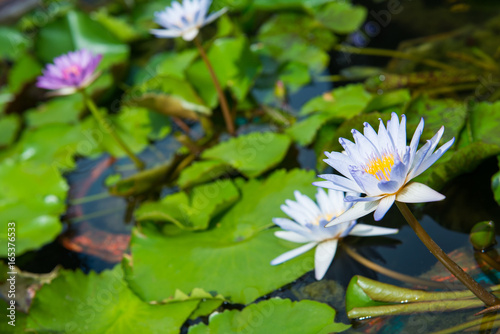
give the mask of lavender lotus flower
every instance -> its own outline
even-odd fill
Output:
[[[346,201],[355,203],[351,208],[325,226],[330,226],[353,220],[375,211],[374,217],[377,221],[382,219],[394,202],[414,203],[438,201],[444,199],[443,195],[423,184],[410,181],[426,170],[442,156],[453,144],[454,138],[443,145],[436,151],[435,150],[444,132],[444,126],[439,130],[432,139],[417,151],[417,147],[424,127],[424,119],[420,121],[409,146],[406,145],[406,117],[402,115],[400,124],[397,114],[392,113],[391,120],[387,122],[387,129],[381,119],[378,134],[368,123],[364,123],[364,135],[356,130],[352,130],[355,143],[343,138],[338,139],[346,152],[325,152],[328,158],[323,160],[338,171],[342,176],[330,174],[320,175],[325,181],[314,182],[314,185],[336,190],[363,193],[365,197],[355,196],[346,196]]]
[[[316,195],[317,205],[313,200],[297,191],[295,193],[296,202],[288,200],[280,208],[294,220],[283,218],[274,218],[273,222],[284,230],[275,232],[276,236],[282,239],[306,244],[283,254],[271,261],[272,265],[280,264],[306,252],[317,246],[315,253],[315,277],[318,281],[323,278],[333,259],[337,248],[338,240],[348,235],[359,236],[372,236],[385,235],[397,233],[397,229],[386,228],[362,224],[357,224],[355,220],[336,225],[330,228],[325,228],[326,224],[333,218],[342,214],[353,205],[344,201],[344,193],[336,190],[329,190],[328,195],[323,189],[319,189]]]
[[[185,0],[181,3],[177,2],[172,2],[171,6],[160,12],[155,12],[155,21],[166,29],[154,29],[150,30],[151,33],[160,38],[173,38],[182,36],[184,40],[189,41],[193,40],[197,35],[200,28],[210,23],[222,15],[226,12],[225,8],[209,15],[208,17],[206,16],[212,0]]]
[[[43,75],[38,77],[37,83],[37,87],[55,91],[52,95],[68,95],[73,93],[80,89],[85,88],[97,78],[99,74],[95,71],[102,58],[102,55],[94,55],[88,50],[83,49],[74,52],[70,52],[55,58],[53,64],[48,64],[43,71]]]

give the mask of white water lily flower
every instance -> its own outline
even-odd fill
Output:
[[[391,120],[387,122],[387,129],[380,119],[378,134],[368,123],[364,123],[364,135],[356,130],[352,130],[355,143],[343,138],[338,139],[346,152],[325,152],[328,158],[323,160],[344,176],[330,174],[320,175],[325,181],[315,182],[313,185],[342,191],[363,193],[367,196],[346,196],[346,201],[355,203],[350,210],[330,222],[327,227],[356,219],[375,211],[374,216],[376,221],[382,219],[394,202],[414,203],[429,202],[442,200],[446,197],[423,184],[410,181],[430,167],[435,162],[449,149],[454,142],[454,138],[443,145],[436,151],[435,150],[444,132],[444,126],[422,147],[417,152],[417,148],[424,125],[424,119],[420,121],[409,146],[407,146],[406,131],[406,117],[402,115],[400,124],[397,113],[392,113]]]
[[[331,219],[340,215],[350,208],[353,204],[344,201],[344,192],[329,189],[328,194],[322,189],[318,189],[316,196],[318,205],[312,200],[298,191],[294,192],[296,201],[286,200],[286,205],[281,206],[282,211],[293,219],[279,218],[274,218],[273,222],[284,230],[275,232],[276,236],[282,239],[298,243],[306,244],[283,254],[271,261],[271,265],[280,264],[306,252],[317,246],[315,253],[315,277],[318,281],[324,277],[335,255],[339,239],[348,235],[359,236],[377,236],[398,233],[397,229],[386,228],[357,223],[354,220],[328,228],[324,227]]]
[[[151,33],[160,38],[169,38],[182,37],[184,40],[189,41],[193,40],[197,35],[200,28],[210,23],[222,15],[226,12],[226,8],[220,10],[206,17],[207,13],[212,1],[210,0],[184,0],[182,4],[176,1],[172,2],[171,6],[160,12],[155,12],[155,21],[166,29],[154,29],[150,30]]]

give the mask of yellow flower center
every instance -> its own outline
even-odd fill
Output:
[[[380,181],[385,180],[383,181],[388,181],[390,176],[391,169],[394,164],[394,158],[393,154],[385,154],[381,158],[377,157],[370,160],[365,167],[365,172],[374,176]]]
[[[312,223],[314,225],[319,226],[321,220],[325,220],[330,221],[334,216],[333,214],[329,214],[325,215],[322,214],[317,217],[316,218]]]
[[[80,68],[76,65],[73,65],[68,67],[63,70],[63,75],[65,79],[70,79],[68,78],[72,75],[75,76],[79,76],[81,72]]]

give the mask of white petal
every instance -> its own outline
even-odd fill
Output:
[[[151,29],[150,32],[152,34],[159,38],[173,38],[181,36],[181,31],[172,30],[164,29]]]
[[[302,235],[307,234],[309,230],[297,223],[289,219],[283,218],[273,218],[273,222],[284,230],[292,231]]]
[[[192,41],[197,35],[199,31],[197,28],[192,28],[186,31],[182,32],[182,38],[186,41]]]
[[[396,200],[400,202],[410,203],[414,203],[431,202],[443,200],[446,197],[429,187],[421,183],[413,182],[408,184],[402,189],[399,192],[396,196]]]
[[[376,236],[393,234],[398,233],[398,229],[380,227],[366,224],[356,224],[352,230],[350,231],[349,235],[354,236]]]
[[[353,191],[349,188],[342,187],[335,184],[330,181],[318,181],[311,183],[315,186],[329,189],[346,192],[351,192]]]
[[[340,188],[348,189],[348,191],[358,192],[362,192],[362,190],[356,182],[345,177],[333,174],[322,174],[317,176],[331,182]]]
[[[280,264],[291,259],[308,251],[313,248],[317,245],[317,242],[311,242],[300,247],[287,252],[282,254],[276,258],[271,261],[271,265],[275,265]]]
[[[390,195],[381,199],[380,203],[376,210],[374,214],[374,218],[376,222],[382,219],[390,208],[394,203],[396,196],[397,195]]]
[[[376,210],[376,209],[380,202],[380,200],[378,201],[362,202],[358,202],[354,204],[351,208],[338,217],[331,221],[326,227],[354,220],[366,215]]]
[[[316,280],[321,280],[326,273],[332,262],[336,252],[338,242],[337,238],[333,240],[331,240],[324,242],[320,243],[316,249],[315,254],[315,276]]]
[[[292,231],[277,231],[273,234],[277,237],[288,241],[299,243],[311,242],[310,238]]]
[[[453,145],[455,138],[452,138],[451,140],[444,144],[435,152],[432,155],[425,157],[421,164],[412,176],[412,178],[417,176],[424,172],[427,169],[439,159],[449,148]]]
[[[222,15],[227,11],[227,8],[224,8],[216,12],[209,15],[204,21],[203,25],[206,25],[210,23]]]

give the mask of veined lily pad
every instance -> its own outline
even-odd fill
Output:
[[[83,333],[179,333],[181,325],[204,303],[203,298],[212,299],[211,295],[196,290],[191,297],[179,292],[169,301],[155,305],[144,302],[131,291],[123,280],[123,272],[119,265],[113,269],[97,274],[92,271],[87,275],[80,271],[62,271],[60,275],[49,284],[44,286],[37,294],[33,302],[28,319],[27,328],[37,331],[43,331]],[[219,295],[216,299],[222,301]]]
[[[207,228],[210,219],[229,206],[237,200],[239,196],[238,190],[230,180],[223,180],[199,186],[192,189],[191,196],[184,192],[179,192],[165,197],[161,200],[157,202],[149,202],[142,205],[135,213],[136,220],[141,221],[160,221],[173,223],[182,229],[192,229],[194,230]]]
[[[9,159],[0,164],[0,218],[4,223],[5,228],[0,233],[0,238],[2,245],[7,245],[8,240],[7,229],[7,222],[15,222],[15,234],[16,256],[20,255],[28,250],[35,249],[51,241],[58,235],[62,228],[59,217],[65,210],[65,202],[68,189],[68,185],[57,170],[48,165],[43,165],[31,162],[17,162]],[[7,254],[7,247],[3,247],[0,251],[0,256],[4,258]]]
[[[287,136],[270,132],[255,132],[247,135],[243,135],[229,140],[204,151],[202,155],[202,159],[211,159],[220,161],[224,161],[248,177],[256,177],[278,164],[284,157],[290,144],[290,140]]]
[[[297,170],[289,172],[277,171],[264,181],[251,180],[245,184],[241,179],[238,183],[242,198],[221,219],[212,229],[199,232],[186,232],[173,237],[165,235],[153,224],[143,224],[140,229],[134,229],[131,242],[131,258],[126,267],[126,278],[133,290],[146,301],[162,300],[172,296],[177,288],[187,292],[197,286],[207,291],[215,291],[222,294],[233,302],[246,304],[296,279],[314,268],[313,252],[308,253],[277,266],[271,266],[270,261],[277,256],[297,246],[297,244],[277,239],[274,235],[274,230],[267,228],[273,225],[272,217],[284,217],[279,206],[293,196],[293,191],[298,190],[310,196],[317,190],[310,185],[314,179],[314,173]]]
[[[211,160],[205,161],[198,161],[193,163],[182,171],[179,177],[178,181],[178,185],[182,188],[187,188],[197,184],[203,183],[217,178],[222,175],[228,172],[231,167],[227,163],[223,161]]]
[[[210,317],[208,326],[202,323],[191,327],[188,332],[190,334],[213,334],[242,333],[265,334],[272,333],[303,334],[324,334],[342,332],[352,326],[334,322],[335,315],[336,311],[326,304],[308,300],[293,302],[288,299],[273,298],[256,304],[249,305],[241,311],[233,310],[215,314]]]
[[[354,6],[346,2],[333,2],[321,7],[316,10],[315,18],[334,32],[344,34],[353,32],[359,28],[365,20],[367,13],[366,7],[358,6]]]

